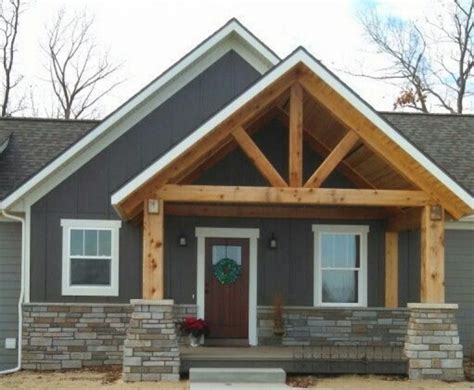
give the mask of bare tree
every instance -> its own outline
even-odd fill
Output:
[[[42,47],[47,56],[48,60],[47,68],[53,91],[58,103],[57,116],[67,119],[95,115],[94,107],[97,102],[122,82],[113,79],[120,66],[111,62],[108,51],[101,52],[100,48],[95,44],[92,32],[93,18],[88,17],[85,13],[75,14],[69,17],[63,8],[58,13],[54,23],[47,28],[47,44]]]
[[[374,44],[378,53],[384,54],[389,61],[389,65],[370,74],[363,72],[356,75],[390,82],[400,87],[400,92],[394,104],[394,108],[405,107],[424,112],[429,112],[431,108],[429,102],[451,113],[462,114],[465,103],[473,94],[474,40],[473,26],[474,16],[474,0],[451,0],[438,2],[439,11],[436,17],[417,23],[390,16],[381,16],[375,7],[360,13],[359,19],[370,42]]]
[[[12,91],[21,81],[23,77],[21,75],[15,76],[14,70],[15,56],[17,49],[17,40],[19,29],[19,21],[23,6],[21,0],[7,0],[9,1],[0,0],[0,52],[4,79],[2,82],[2,91],[1,110],[0,114],[2,117],[9,116],[25,108],[23,104],[24,99],[22,98],[16,103],[15,107],[12,107]]]

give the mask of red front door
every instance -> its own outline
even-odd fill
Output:
[[[210,338],[248,338],[248,283],[249,261],[249,239],[223,238],[206,238],[205,250],[206,255],[205,290],[205,319],[210,324]]]

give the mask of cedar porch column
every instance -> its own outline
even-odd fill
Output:
[[[143,224],[143,263],[142,267],[143,271],[143,286],[142,291],[143,299],[154,299],[161,300],[164,296],[164,204],[163,200],[153,199],[148,199],[144,201]]]
[[[398,232],[387,231],[385,234],[385,307],[392,308],[398,307],[398,263],[399,259],[398,248]]]
[[[422,208],[421,219],[421,272],[420,297],[422,303],[445,303],[445,291],[444,280],[445,274],[444,269],[445,265],[444,252],[444,209],[440,206],[426,206]]]

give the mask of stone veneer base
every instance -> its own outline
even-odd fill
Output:
[[[408,372],[410,379],[438,379],[450,381],[459,381],[464,380],[463,361],[463,350],[459,340],[459,336],[455,316],[457,305],[449,304],[408,304],[411,314],[409,320],[404,352],[408,360]]]
[[[154,381],[179,381],[180,358],[173,305],[173,300],[131,300],[133,309],[127,334],[124,344],[123,373],[123,379],[127,382]]]

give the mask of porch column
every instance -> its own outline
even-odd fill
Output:
[[[389,308],[394,308],[398,307],[398,263],[399,259],[398,248],[398,232],[386,232],[385,235],[385,306]]]
[[[425,206],[422,211],[421,216],[421,267],[420,298],[422,303],[445,303],[445,295],[444,276],[445,278],[444,265],[445,261],[444,256],[444,209],[440,206]]]
[[[164,202],[160,199],[148,199],[144,201],[143,222],[143,263],[142,267],[143,271],[143,284],[142,291],[143,299],[152,299],[161,300],[164,296]]]

